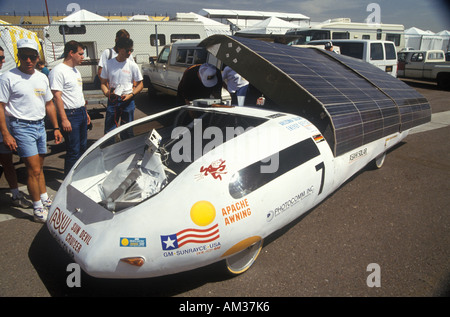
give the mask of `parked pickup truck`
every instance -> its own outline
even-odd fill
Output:
[[[397,77],[411,78],[432,81],[436,82],[441,89],[450,89],[450,62],[446,62],[444,51],[440,50],[429,50],[425,51],[419,50],[415,50],[411,51],[398,52],[398,70]]]
[[[216,58],[207,52],[205,48],[196,46],[200,43],[200,40],[180,40],[168,45],[165,45],[156,60],[150,56],[150,64],[142,64],[142,71],[144,79],[144,87],[147,87],[149,95],[154,95],[157,91],[171,95],[176,95],[178,86],[185,70],[189,67],[196,64],[201,64],[207,62],[218,67],[218,62]]]

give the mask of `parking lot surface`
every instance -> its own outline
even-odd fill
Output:
[[[0,273],[0,296],[18,297],[79,296],[149,296],[244,297],[363,296],[376,297],[399,296],[450,296],[450,232],[449,195],[450,157],[449,126],[450,92],[438,90],[435,85],[406,81],[429,100],[433,113],[433,123],[414,131],[398,146],[389,152],[384,166],[378,170],[365,169],[353,177],[322,203],[287,227],[266,239],[262,252],[251,269],[240,276],[229,278],[217,273],[218,266],[214,265],[170,276],[137,280],[114,280],[93,278],[83,273],[81,279],[81,287],[67,287],[67,266],[72,262],[52,238],[45,225],[33,222],[31,210],[23,210],[9,206],[8,186],[3,176],[0,181],[0,230],[1,234]],[[45,172],[49,193],[54,196],[63,178],[64,145],[55,145],[50,139],[49,153],[45,161]],[[150,99],[144,92],[137,96],[137,118],[175,106],[175,98],[161,95]],[[92,102],[88,107],[93,118],[94,129],[88,133],[90,145],[103,135],[104,106]],[[15,161],[21,189],[26,193],[26,172],[23,164],[15,156]],[[368,278],[375,265],[380,270],[380,287],[369,285]]]

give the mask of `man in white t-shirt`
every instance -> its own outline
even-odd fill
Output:
[[[66,153],[64,167],[64,174],[66,175],[81,156],[87,148],[87,127],[90,122],[90,118],[85,107],[85,102],[82,85],[82,78],[80,72],[74,67],[80,65],[84,57],[84,49],[81,43],[74,41],[70,41],[65,44],[64,53],[64,61],[53,68],[49,75],[50,87],[54,96],[54,101],[58,111],[61,121],[62,133],[64,137],[66,146]]]
[[[5,146],[12,151],[16,151],[24,163],[28,172],[27,182],[28,190],[33,202],[35,220],[41,222],[46,221],[51,202],[47,193],[43,169],[44,159],[47,149],[46,143],[47,139],[44,118],[46,114],[52,122],[54,129],[55,144],[59,144],[63,140],[58,125],[56,111],[52,100],[53,96],[50,89],[47,76],[35,69],[39,56],[37,43],[27,38],[23,38],[17,42],[18,56],[20,63],[19,67],[11,70],[3,75],[0,80],[0,128]],[[9,131],[5,116],[9,116]]]
[[[105,134],[116,128],[121,124],[125,124],[134,120],[135,103],[134,98],[143,88],[143,77],[138,65],[133,61],[128,58],[133,51],[133,41],[128,38],[119,38],[116,43],[116,47],[118,51],[118,55],[114,58],[107,61],[101,73],[101,88],[105,96],[109,98],[105,118]],[[121,135],[123,139],[132,136],[131,131],[127,131]]]
[[[10,188],[12,196],[12,205],[16,207],[25,208],[31,208],[31,203],[27,201],[21,192],[19,191],[16,171],[13,162],[13,154],[11,150],[5,146],[3,142],[3,138],[0,132],[0,161],[1,167]],[[5,60],[4,50],[0,45],[0,69],[1,69]],[[0,175],[2,174],[0,171]]]

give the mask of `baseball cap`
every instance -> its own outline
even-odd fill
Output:
[[[332,42],[328,42],[325,44],[325,48],[328,49],[332,47],[333,46]]]
[[[18,49],[27,48],[32,49],[38,52],[39,51],[38,46],[36,42],[30,39],[26,38],[21,38],[17,43],[17,47]]]
[[[216,67],[210,64],[206,63],[200,66],[199,71],[200,78],[204,86],[209,88],[214,86],[218,83],[217,72]]]

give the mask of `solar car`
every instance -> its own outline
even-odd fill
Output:
[[[318,204],[369,163],[381,168],[387,151],[406,137],[411,128],[430,121],[431,111],[428,101],[420,94],[400,81],[374,66],[348,57],[312,48],[300,48],[248,39],[215,34],[199,43],[212,54],[246,78],[267,102],[263,105],[248,104],[244,107],[224,105],[218,100],[201,100],[140,119],[117,128],[100,139],[87,150],[71,170],[56,194],[47,222],[48,229],[59,243],[88,274],[102,278],[140,278],[167,275],[221,262],[230,274],[240,274],[249,269],[260,252],[265,238],[287,225]]]

